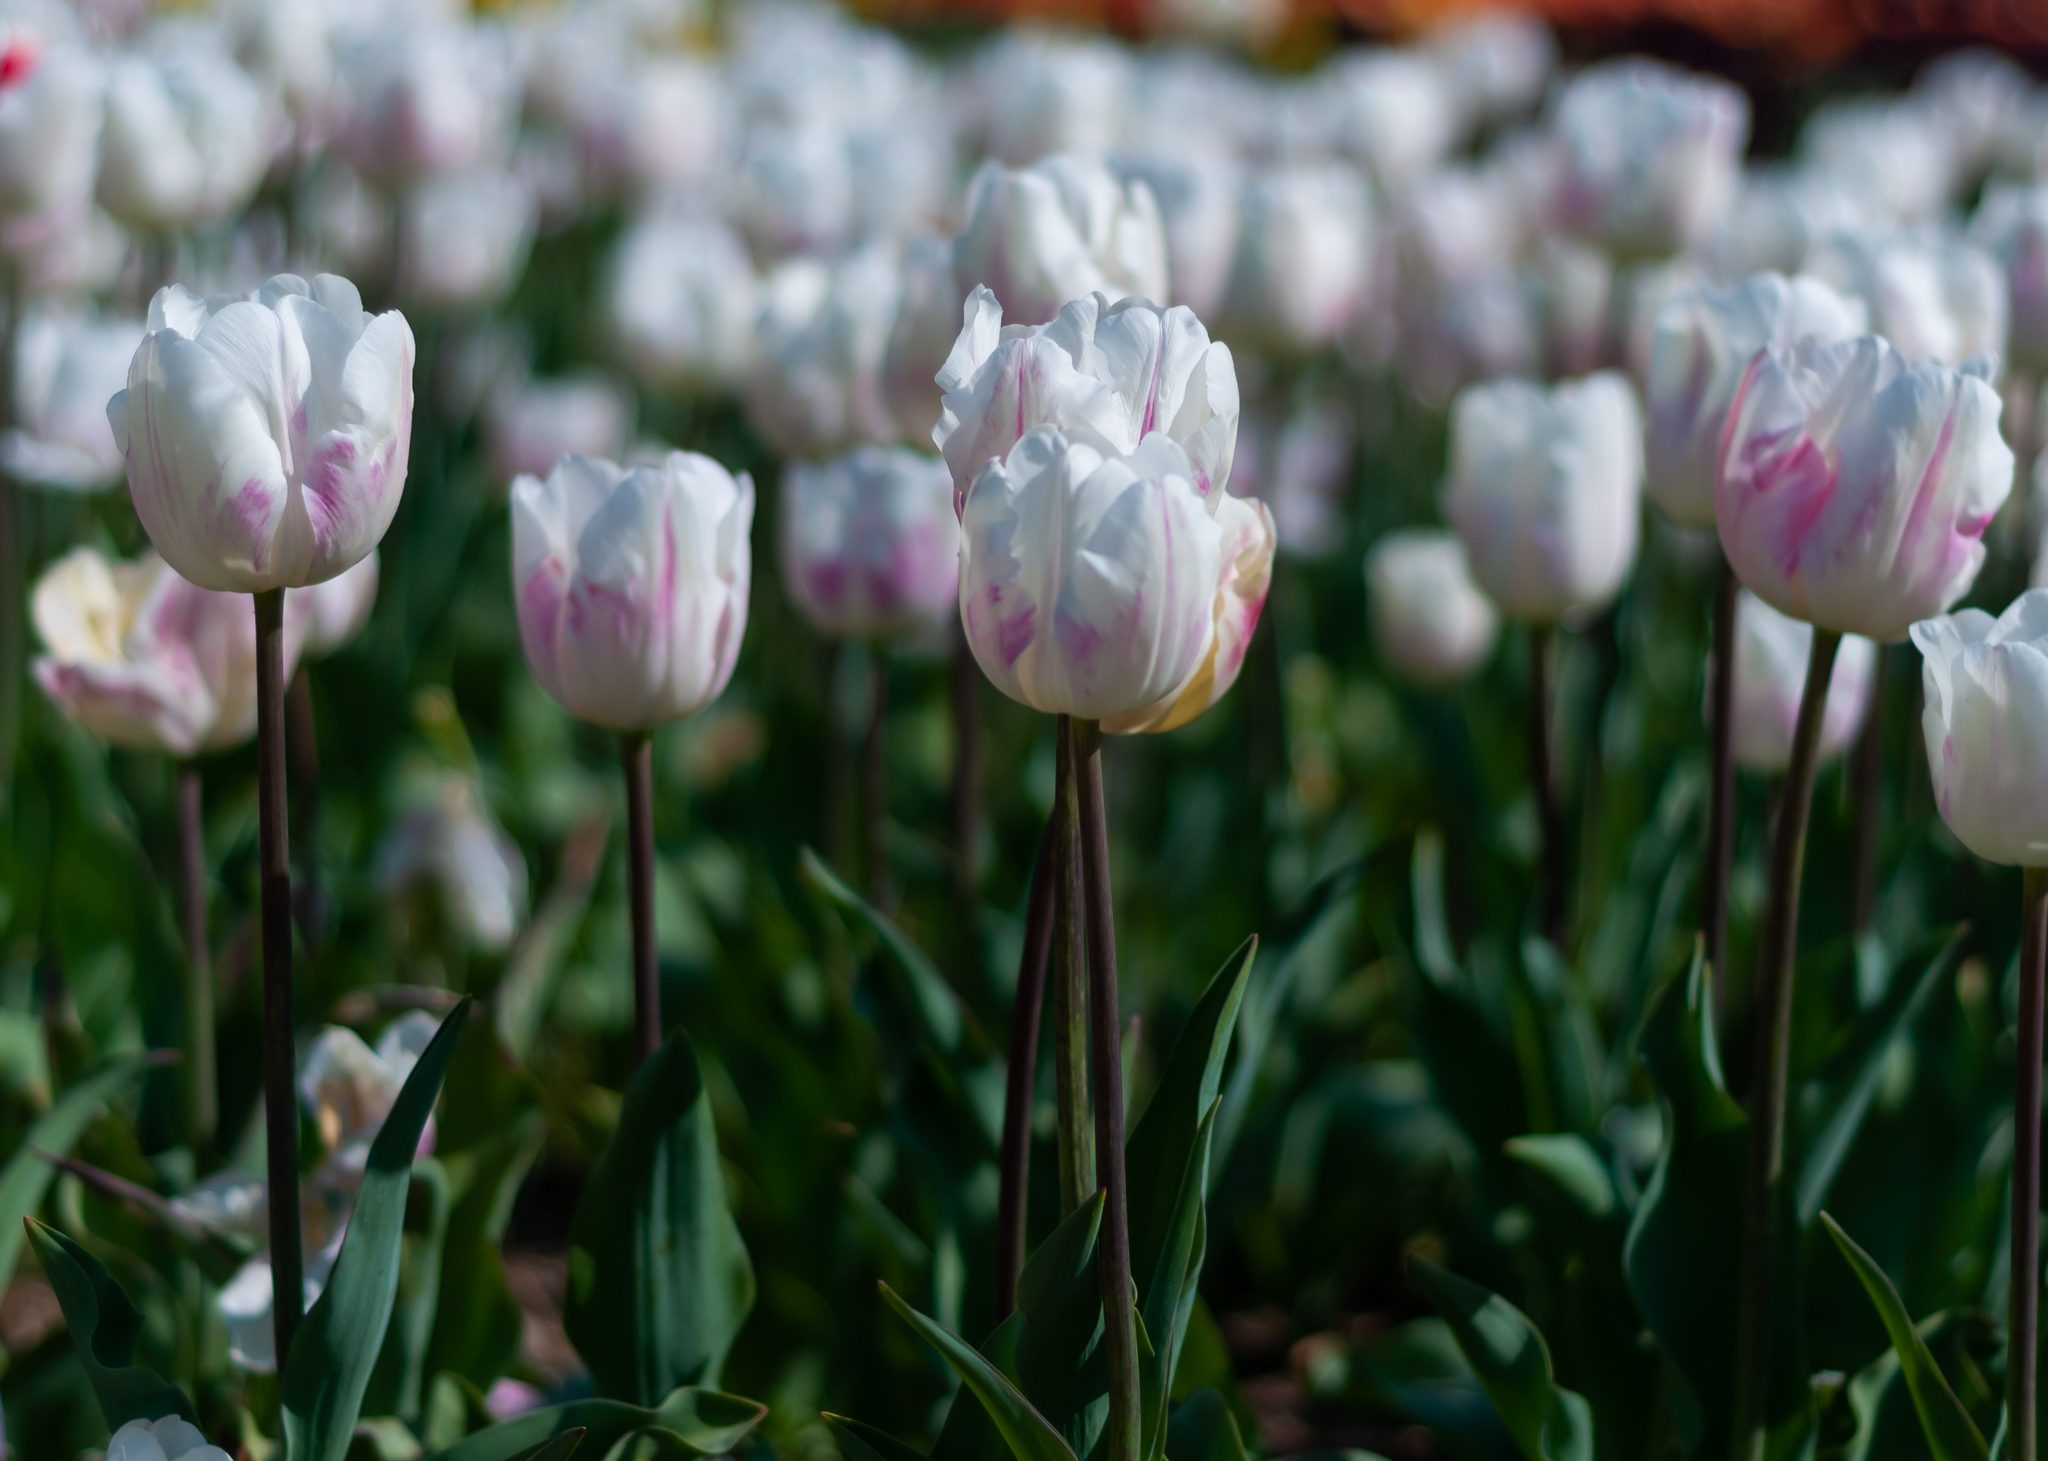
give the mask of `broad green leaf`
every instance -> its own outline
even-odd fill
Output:
[[[113,1060],[64,1091],[30,1127],[20,1147],[0,1170],[0,1292],[12,1279],[25,1232],[23,1221],[38,1212],[56,1173],[43,1154],[67,1156],[107,1102],[136,1083],[162,1057],[138,1053]]]
[[[1411,1268],[1421,1288],[1451,1330],[1474,1373],[1529,1461],[1593,1461],[1592,1413],[1583,1397],[1556,1384],[1548,1347],[1532,1323],[1502,1296],[1418,1258]]]
[[[561,1433],[517,1454],[510,1461],[565,1461],[575,1451],[587,1432],[585,1428],[578,1427]]]
[[[583,1431],[588,1456],[603,1457],[622,1440],[640,1434],[656,1442],[656,1455],[675,1457],[720,1456],[734,1451],[766,1414],[766,1407],[742,1398],[700,1388],[680,1388],[653,1409],[614,1400],[588,1399],[532,1411],[473,1434],[438,1454],[434,1461],[511,1461],[535,1447],[573,1431]]]
[[[927,1461],[925,1454],[874,1426],[833,1413],[823,1413],[823,1417],[835,1433],[844,1461]]]
[[[1140,1312],[1148,1331],[1155,1337],[1156,1352],[1140,1363],[1141,1387],[1146,1407],[1140,1453],[1151,1461],[1165,1444],[1173,1375],[1197,1296],[1197,1286],[1206,1248],[1206,1207],[1209,1152],[1221,1099],[1212,1101],[1195,1132],[1166,1237],[1143,1294]]]
[[[1016,1461],[1075,1461],[1075,1455],[1060,1434],[1005,1375],[960,1339],[909,1306],[884,1283],[879,1289],[890,1306],[943,1356],[965,1386],[982,1403]]]
[[[1168,1421],[1164,1453],[1169,1461],[1249,1461],[1240,1431],[1224,1397],[1214,1389],[1206,1386],[1197,1390],[1173,1409]]]
[[[1819,1218],[1869,1295],[1888,1334],[1935,1461],[1986,1461],[1988,1454],[1983,1437],[1942,1374],[1923,1337],[1916,1330],[1897,1293],[1883,1271],[1825,1211]]]
[[[448,1370],[487,1385],[503,1375],[517,1356],[522,1314],[507,1282],[500,1244],[518,1186],[539,1152],[544,1131],[540,1112],[532,1111],[492,1141],[445,1159],[461,1190],[449,1215],[431,1337],[427,1347],[425,1370],[432,1375]]]
[[[22,1220],[61,1307],[79,1357],[110,1431],[134,1419],[151,1420],[174,1414],[188,1420],[197,1420],[191,1403],[181,1390],[146,1368],[134,1365],[134,1352],[142,1327],[142,1316],[104,1265],[78,1243],[30,1217]]]
[[[281,1392],[287,1456],[293,1461],[343,1461],[392,1313],[398,1287],[404,1215],[413,1176],[414,1157],[471,1003],[467,998],[448,1015],[410,1073],[372,1143],[356,1204],[329,1282],[296,1333],[284,1366]]]
[[[412,1167],[414,1190],[425,1195],[426,1203],[408,1202],[409,1211],[424,1210],[425,1231],[402,1231],[398,1282],[392,1317],[363,1401],[372,1414],[391,1414],[410,1421],[418,1418],[427,1371],[427,1346],[435,1324],[450,1207],[449,1181],[442,1163],[432,1158],[419,1158]]]
[[[1609,1169],[1591,1145],[1575,1133],[1524,1136],[1511,1139],[1503,1145],[1509,1157],[1540,1173],[1590,1216],[1601,1220],[1615,1212],[1618,1203]]]

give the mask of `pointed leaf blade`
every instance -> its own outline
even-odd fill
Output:
[[[1008,1378],[963,1341],[911,1307],[885,1283],[878,1286],[883,1297],[910,1326],[935,1347],[986,1410],[1016,1461],[1076,1461],[1074,1453],[1057,1431]]]
[[[1556,1385],[1549,1348],[1536,1328],[1517,1308],[1490,1290],[1418,1258],[1411,1267],[1416,1280],[1448,1326],[1481,1385],[1529,1461],[1591,1461],[1593,1436],[1590,1411],[1583,1397]]]
[[[685,1386],[670,1394],[657,1409],[604,1399],[579,1400],[530,1412],[469,1435],[437,1455],[434,1461],[509,1461],[575,1430],[583,1433],[587,1455],[601,1457],[629,1436],[643,1435],[657,1442],[657,1455],[688,1457],[719,1456],[734,1452],[768,1412],[763,1404],[719,1392]]]
[[[192,1404],[180,1389],[152,1371],[133,1363],[135,1346],[142,1327],[142,1317],[108,1269],[94,1255],[65,1235],[28,1217],[23,1223],[62,1309],[80,1360],[110,1431],[132,1420],[152,1420],[175,1414],[189,1421],[197,1420]]]

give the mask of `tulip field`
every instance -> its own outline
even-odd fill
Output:
[[[821,0],[0,0],[0,1456],[27,1461],[1281,1461],[2038,1461],[2048,900],[2048,82],[2035,54],[1960,46],[1875,7],[1797,7],[1798,46],[1742,51],[1737,13],[1633,33],[1575,23],[1574,8],[1139,0],[1086,25],[980,7],[834,7]]]

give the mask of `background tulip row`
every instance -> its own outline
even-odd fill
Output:
[[[1541,24],[1491,13],[1285,74],[1189,44],[1269,40],[1264,6],[1157,7],[1153,46],[1039,30],[901,37],[823,7],[610,1],[484,13],[254,1],[206,11],[25,3],[0,13],[0,267],[8,335],[0,459],[0,1407],[21,1456],[505,1458],[610,1452],[1179,1461],[1367,1446],[1400,1460],[1797,1450],[2029,1456],[2047,860],[2048,595],[2039,594],[2048,323],[2048,94],[2001,56],[1965,51],[1804,114],[1788,156],[1761,157],[1733,85],[1634,57],[1565,69]]]

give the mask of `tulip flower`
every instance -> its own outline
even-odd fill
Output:
[[[785,456],[817,459],[834,455],[861,444],[891,442],[897,433],[882,383],[884,357],[901,290],[900,275],[891,251],[878,245],[828,263],[812,259],[793,260],[779,267],[767,280],[757,329],[754,367],[744,393],[749,420],[764,439]]]
[[[1978,356],[2000,357],[2007,346],[2007,304],[2005,280],[1998,264],[1981,250],[1942,236],[1911,237],[1847,233],[1834,235],[1809,259],[1809,270],[1844,293],[1862,298],[1870,308],[1872,332],[1884,336],[1907,362],[1930,360],[1956,365]]]
[[[291,591],[286,604],[289,612],[298,604],[306,620],[304,652],[308,658],[323,657],[336,651],[355,638],[366,625],[373,610],[379,583],[379,555],[375,549],[339,576],[311,587]]]
[[[1100,161],[1078,155],[1056,154],[1020,171],[985,163],[968,184],[965,226],[952,247],[955,281],[964,292],[980,285],[990,290],[1009,318],[1023,325],[1049,322],[1067,302],[1092,294],[1160,300],[1169,297],[1166,238],[1157,203],[1144,182],[1121,183]]]
[[[104,113],[105,72],[100,60],[82,46],[54,39],[26,25],[0,27],[0,244],[12,252],[41,241],[87,209],[96,173]]]
[[[1866,336],[1834,344],[1805,340],[1761,350],[1740,382],[1723,437],[1715,505],[1722,545],[1742,582],[1771,606],[1823,628],[1893,643],[1913,622],[1944,611],[1969,587],[1984,559],[1983,531],[2011,488],[2014,456],[1997,432],[2001,402],[1981,362],[1957,369],[1934,363],[1910,365],[1880,337]]]
[[[1936,111],[1911,98],[1852,97],[1826,101],[1809,116],[1799,133],[1798,160],[1806,169],[1833,179],[1885,223],[1911,225],[1933,220],[1948,206],[1960,186],[1955,140]]]
[[[1514,267],[1522,233],[1516,202],[1499,171],[1445,168],[1418,180],[1402,193],[1392,223],[1394,296],[1401,341],[1395,360],[1414,391],[1426,402],[1444,405],[1461,388],[1476,381],[1535,371],[1539,346],[1535,301]]]
[[[1232,467],[1231,488],[1238,496],[1257,498],[1268,505],[1274,517],[1279,548],[1295,556],[1308,559],[1324,558],[1342,545],[1346,529],[1343,500],[1352,479],[1354,427],[1348,414],[1329,402],[1311,402],[1282,421],[1247,416],[1242,423],[1239,445]]]
[[[353,31],[336,47],[335,60],[341,116],[333,144],[343,159],[366,177],[383,184],[397,184],[428,175],[462,170],[507,155],[517,99],[511,93],[512,72],[500,50],[503,38],[481,27],[473,29],[430,19],[414,25],[364,27]]]
[[[631,224],[618,241],[604,287],[603,308],[610,334],[626,361],[643,380],[664,388],[726,392],[736,390],[751,364],[758,285],[751,261],[740,239],[724,224],[709,219],[658,216]],[[605,455],[602,446],[587,454]]]
[[[1872,209],[1838,178],[1780,164],[1745,168],[1734,198],[1702,248],[1714,274],[1723,279],[1742,279],[1759,272],[1802,273],[1819,245],[1834,234],[1868,228],[1875,217]]]
[[[472,778],[451,773],[440,776],[421,798],[421,804],[396,824],[378,847],[374,863],[377,882],[388,896],[401,897],[422,884],[431,885],[454,931],[470,946],[488,952],[505,951],[524,922],[527,903],[527,868],[520,850],[496,822]]]
[[[1552,208],[1568,231],[1627,260],[1665,259],[1701,239],[1732,197],[1750,120],[1747,99],[1733,84],[1633,58],[1599,64],[1583,71],[1565,87],[1551,120],[1559,151]]]
[[[1547,24],[1536,15],[1504,10],[1482,10],[1468,13],[1434,30],[1422,43],[1457,88],[1465,111],[1474,121],[1496,121],[1524,111],[1540,99],[1557,61],[1557,45]]]
[[[832,115],[809,112],[792,118],[773,118],[749,130],[740,158],[735,182],[734,217],[757,252],[767,259],[836,252],[846,246],[851,238],[854,194],[845,127]]]
[[[891,637],[949,621],[958,612],[959,526],[954,513],[952,476],[942,460],[897,448],[864,447],[822,467],[793,462],[784,473],[780,516],[781,560],[785,584],[804,617],[822,633],[835,637]]]
[[[1057,153],[1102,153],[1114,145],[1125,123],[1130,66],[1124,51],[1107,40],[1070,38],[1029,30],[1012,30],[989,47],[969,70],[966,79],[986,117],[988,154],[1010,167],[1023,167]]]
[[[1740,765],[1769,774],[1782,774],[1789,766],[1814,632],[1811,626],[1780,613],[1746,591],[1739,595],[1735,619],[1731,729],[1734,760]],[[1861,636],[1845,636],[1833,664],[1815,758],[1824,763],[1845,751],[1861,727],[1871,703],[1878,647]]]
[[[2009,311],[2009,329],[2006,346],[2008,360],[2015,371],[2035,380],[2048,373],[2048,184],[2028,187],[1990,186],[1970,226],[1969,240],[1997,263],[2003,272]]]
[[[1107,455],[1128,456],[1154,431],[1167,435],[1187,453],[1196,490],[1206,498],[1228,483],[1235,451],[1240,399],[1229,347],[1212,341],[1193,312],[1131,300],[1113,303],[1100,294],[1071,302],[1050,324],[1034,327],[1002,326],[1002,309],[987,289],[977,288],[965,306],[963,326],[939,378],[944,412],[932,435],[963,493],[987,461],[1004,459],[1025,433],[1041,424],[1057,427],[1065,437]]]
[[[1454,533],[1439,529],[1409,529],[1390,533],[1374,544],[1365,561],[1369,624],[1379,655],[1393,670],[1426,687],[1448,686],[1466,678],[1490,658],[1498,635],[1499,613],[1471,577],[1464,548]]]
[[[1355,172],[1334,164],[1307,164],[1257,170],[1248,176],[1241,200],[1241,228],[1223,311],[1230,335],[1281,357],[1309,353],[1333,344],[1363,304],[1372,274],[1372,213],[1362,181]]]
[[[129,363],[145,330],[141,321],[40,310],[26,315],[16,337],[13,384],[13,424],[0,439],[0,466],[18,480],[68,491],[97,491],[121,482],[125,466],[108,421],[105,401],[125,386]]]
[[[130,1420],[120,1427],[107,1444],[106,1461],[229,1461],[228,1453],[208,1443],[203,1432],[180,1417],[172,1415],[154,1420]]]
[[[1199,316],[1209,316],[1221,309],[1237,244],[1239,230],[1238,197],[1242,185],[1238,168],[1208,150],[1191,149],[1178,155],[1156,152],[1118,154],[1110,159],[1111,170],[1128,186],[1141,181],[1150,191],[1160,212],[1166,245],[1168,290],[1164,302],[1187,306]]]
[[[251,200],[269,165],[278,133],[265,92],[228,55],[203,44],[186,44],[155,57],[129,56],[116,60],[109,70],[97,197],[110,214],[131,227],[160,232],[222,219],[240,211]]]
[[[508,172],[483,167],[426,178],[414,184],[402,201],[397,248],[398,289],[404,300],[443,309],[494,305],[510,291],[525,266],[536,223],[536,201],[526,182]]]
[[[1340,153],[1354,159],[1382,188],[1394,192],[1436,167],[1460,140],[1465,124],[1461,95],[1442,67],[1423,51],[1388,48],[1352,47],[1339,52],[1323,74],[1332,139]]]
[[[595,374],[582,374],[553,379],[530,378],[500,385],[490,396],[486,407],[485,438],[495,477],[508,483],[521,475],[544,475],[567,455],[616,458],[623,455],[630,432],[633,406],[628,392],[612,379]]]
[[[942,412],[942,389],[935,383],[957,337],[962,316],[962,299],[953,275],[950,242],[928,235],[912,239],[904,250],[902,293],[885,349],[882,378],[884,393],[902,439],[921,446],[929,441]]]

